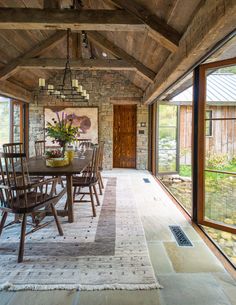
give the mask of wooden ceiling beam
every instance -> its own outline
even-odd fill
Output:
[[[0,80],[0,94],[5,95],[11,98],[18,99],[29,103],[30,102],[32,98],[32,94],[31,92],[12,82],[7,80],[4,81]]]
[[[228,34],[235,30],[236,18],[236,0],[217,0],[219,1],[212,0],[204,1],[202,5],[191,22],[182,38],[181,38],[178,50],[174,53],[170,55],[163,66],[156,75],[154,83],[149,85],[142,100],[147,104],[151,103],[155,98],[159,97],[171,86],[195,65],[205,55],[207,51],[213,48],[216,44],[218,42],[225,38]]]
[[[146,25],[142,21],[123,10],[74,10],[66,9],[62,10],[58,9],[46,9],[24,8],[0,8],[0,30],[4,29],[27,30],[65,30],[69,28],[72,30],[87,30],[110,31],[142,31],[146,29]]]
[[[58,31],[47,39],[39,43],[31,49],[25,53],[14,59],[8,64],[2,68],[0,70],[0,80],[4,80],[8,78],[13,75],[17,71],[19,64],[20,63],[22,59],[27,58],[38,56],[42,54],[44,52],[51,50],[57,44],[61,41],[61,39],[65,37],[66,33],[65,31]]]
[[[153,82],[153,81],[155,77],[155,72],[151,70],[125,51],[119,47],[99,33],[94,31],[95,32],[87,32],[88,39],[92,41],[92,42],[111,54],[124,60],[128,62],[131,66],[136,68],[138,73],[144,78],[148,80],[149,82]]]
[[[109,59],[76,59],[75,61],[73,58],[70,62],[70,66],[72,70],[116,70],[133,71],[138,70],[130,65],[130,64],[123,60]],[[65,59],[57,58],[36,58],[34,59],[23,59],[19,64],[19,68],[30,69],[37,69],[58,70],[63,70],[65,67]]]
[[[163,46],[172,52],[174,52],[178,49],[179,41],[181,36],[175,29],[170,26],[163,20],[146,9],[141,5],[135,1],[131,0],[107,0],[117,5],[131,14],[136,17],[146,25],[149,31],[150,36]]]

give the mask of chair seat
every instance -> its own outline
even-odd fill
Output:
[[[17,198],[14,198],[13,203],[12,212],[18,214],[30,213],[34,211],[44,207],[48,205],[55,197],[52,197],[48,195],[43,195],[42,197],[42,194],[38,192],[31,192],[27,193],[27,207],[24,207],[26,200],[25,202],[25,197],[24,195],[20,196],[19,197],[18,201]],[[36,199],[36,195],[37,197],[37,202]],[[6,208],[2,208],[0,209],[4,209]]]
[[[98,179],[94,177],[90,178],[86,177],[79,177],[75,176],[77,177],[73,177],[73,186],[79,186],[83,187],[95,185],[98,181]]]

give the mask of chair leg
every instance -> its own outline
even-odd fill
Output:
[[[25,235],[27,219],[27,215],[25,214],[23,214],[23,218],[21,227],[21,231],[20,242],[18,258],[18,263],[21,263],[23,261],[24,251]]]
[[[99,175],[98,176],[98,181],[99,191],[100,195],[104,194],[102,192],[102,186],[101,181]]]
[[[97,190],[95,185],[93,185],[93,188],[96,200],[98,206],[100,206],[100,202],[98,197]]]
[[[102,189],[104,189],[104,186],[101,173],[100,171],[98,172],[99,180],[100,180]]]
[[[75,200],[77,187],[75,185],[73,193],[73,203]]]
[[[8,214],[7,212],[3,212],[3,214],[0,225],[0,237],[1,235],[5,224]]]
[[[91,202],[93,214],[93,217],[96,217],[96,211],[94,201],[93,195],[92,188],[93,187],[89,186],[89,190],[90,194]]]
[[[58,231],[60,236],[63,236],[63,231],[60,223],[58,217],[57,212],[53,204],[53,203],[50,204],[52,212],[52,213],[54,217],[57,227]]]

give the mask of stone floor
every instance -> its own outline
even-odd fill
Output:
[[[112,170],[114,171],[104,172],[104,176],[129,175],[132,180],[134,193],[144,228],[148,244],[149,252],[155,273],[164,288],[160,290],[138,291],[96,291],[88,292],[66,291],[45,291],[37,292],[33,291],[11,292],[0,292],[0,305],[94,305],[145,305],[228,305],[236,305],[236,283],[226,271],[218,260],[207,247],[201,238],[183,216],[165,193],[148,172],[144,171],[128,170]],[[191,248],[178,247],[171,232],[168,227],[171,223],[180,225],[195,246]],[[144,183],[143,178],[149,178],[151,183]]]

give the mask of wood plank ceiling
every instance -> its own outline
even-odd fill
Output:
[[[153,79],[158,72],[165,63],[171,52],[168,48],[152,37],[147,29],[143,31],[100,31],[99,33],[108,40],[116,47],[122,50],[144,67],[140,68],[142,73],[142,68],[147,69],[147,73],[153,73]],[[202,3],[202,0],[135,0],[136,3],[152,14],[154,19],[157,18],[178,32],[181,37],[186,30],[190,22]],[[51,30],[12,30],[0,29],[0,70],[8,64],[29,51],[36,45],[51,37],[57,31]],[[20,68],[9,75],[8,80],[13,83],[17,84],[28,90],[32,90],[36,88],[38,83],[38,77],[43,77],[47,79],[53,77],[59,71],[40,69],[29,70]],[[119,52],[110,52],[95,42],[92,38],[89,42],[89,48],[86,49],[82,47],[82,58],[88,59],[92,58],[97,59],[112,59],[119,58]],[[120,10],[119,1],[105,0],[82,0],[83,10],[116,10]],[[54,1],[32,0],[10,0],[8,1],[0,0],[0,8],[37,8],[42,9],[45,3]],[[150,79],[143,74],[137,70],[126,70],[118,72],[126,77],[138,87],[145,91],[150,83]],[[64,37],[58,44],[53,47],[53,53],[51,49],[37,56],[37,58],[64,58],[66,42]],[[73,0],[60,0],[60,8],[64,9],[72,6]],[[103,51],[107,52],[107,58],[102,55]]]

